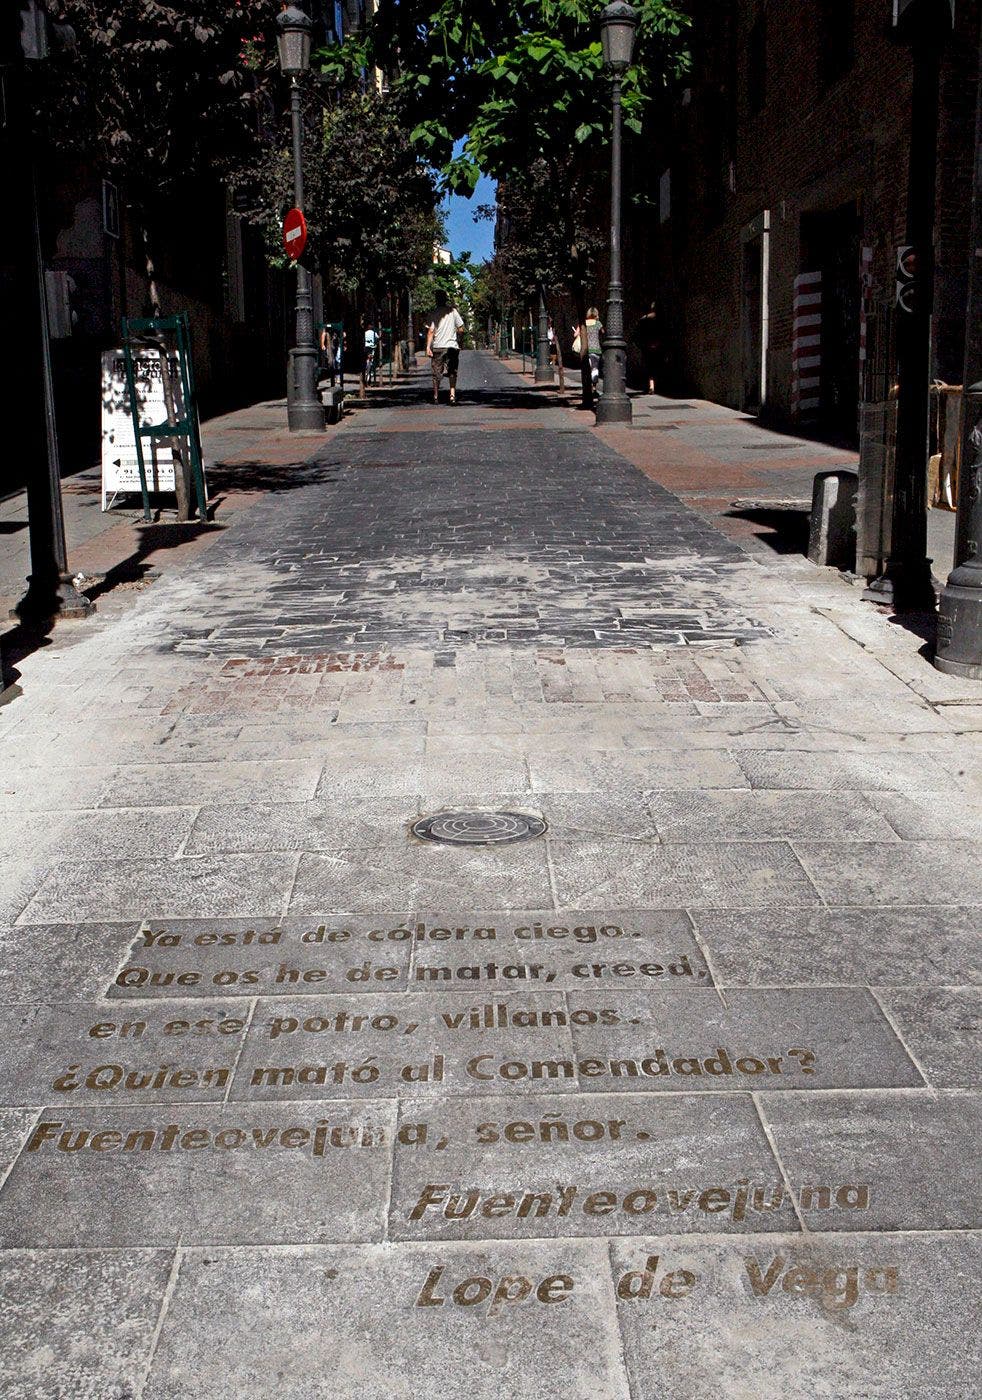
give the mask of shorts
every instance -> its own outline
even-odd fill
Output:
[[[445,373],[451,377],[456,377],[458,372],[460,352],[458,348],[447,347],[449,348],[434,348],[432,352],[432,370],[434,381],[439,382]]]

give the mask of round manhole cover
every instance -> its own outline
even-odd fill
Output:
[[[419,820],[412,825],[412,833],[422,839],[452,844],[507,844],[537,837],[545,832],[547,824],[540,816],[504,811],[477,810],[473,811],[447,811]]]

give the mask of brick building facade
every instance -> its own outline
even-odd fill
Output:
[[[837,441],[857,442],[860,398],[878,355],[876,372],[891,376],[889,343],[897,247],[904,242],[912,83],[911,49],[893,33],[892,0],[698,0],[692,5],[694,54],[690,85],[665,116],[671,135],[651,152],[650,185],[658,193],[647,238],[635,237],[635,286],[657,287],[667,342],[668,379],[677,387]],[[956,384],[961,378],[980,0],[957,0],[954,31],[942,48],[932,372],[936,377]]]

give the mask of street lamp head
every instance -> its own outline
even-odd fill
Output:
[[[295,76],[308,70],[310,61],[312,22],[303,10],[292,2],[282,8],[276,19],[278,32],[277,41],[280,66],[284,76]]]
[[[601,15],[601,31],[604,65],[612,74],[622,75],[631,64],[637,21],[637,11],[625,0],[616,0],[605,7]]]

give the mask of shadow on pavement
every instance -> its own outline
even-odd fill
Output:
[[[725,517],[746,520],[762,526],[763,530],[758,533],[758,538],[776,553],[781,555],[806,554],[809,540],[810,519],[809,512],[801,509],[772,507],[755,507],[724,512]]]
[[[245,494],[279,494],[312,485],[329,484],[337,478],[331,474],[337,470],[339,463],[322,461],[300,461],[296,463],[271,465],[260,463],[227,463],[219,461],[208,463],[207,476],[211,497],[208,516],[213,517],[215,505],[220,504],[222,494],[231,492]]]
[[[261,463],[238,464],[213,462],[207,468],[210,495],[207,522],[156,521],[137,525],[138,542],[136,549],[101,574],[84,576],[82,590],[94,603],[122,587],[138,589],[153,582],[159,574],[154,559],[163,552],[178,548],[200,537],[224,532],[226,525],[214,519],[215,513],[228,493],[243,495],[280,494],[307,486],[330,483],[337,479],[338,462],[305,462],[272,466]],[[2,629],[4,674],[0,679],[0,689],[10,687],[2,702],[9,703],[23,693],[16,665],[40,649],[50,645],[55,620],[44,622],[15,621],[5,633]],[[62,626],[73,626],[73,622],[63,622]]]
[[[470,389],[457,388],[457,407],[500,409],[536,410],[556,407],[541,391],[530,388],[517,388],[513,391]],[[432,393],[428,383],[425,387],[410,384],[402,388],[373,390],[367,399],[348,406],[356,411],[361,408],[382,409],[403,409],[417,407],[424,410],[432,404]],[[440,407],[449,409],[446,386],[441,392]]]

